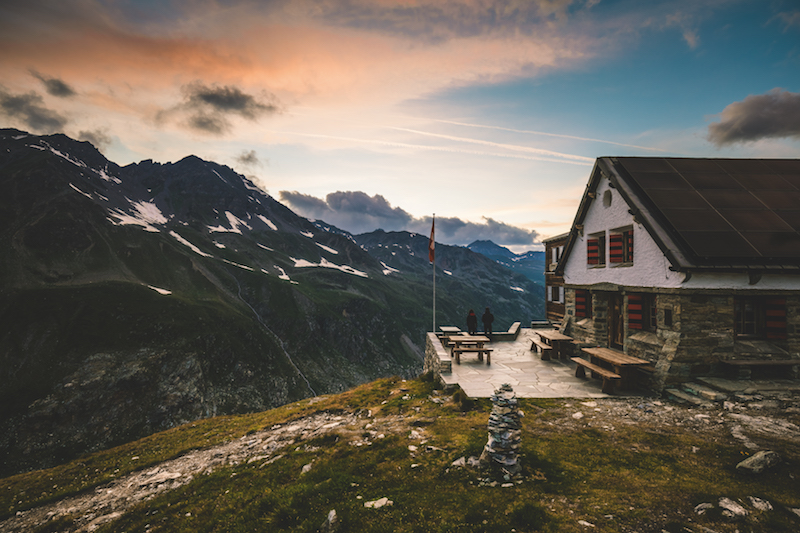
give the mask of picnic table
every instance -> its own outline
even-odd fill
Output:
[[[491,353],[492,349],[484,347],[484,344],[490,342],[490,338],[483,336],[476,336],[464,334],[452,335],[448,337],[449,342],[452,343],[451,354],[457,364],[460,364],[460,357],[461,353],[477,353],[479,361],[483,361],[483,354],[486,353],[486,365],[491,364]]]
[[[545,361],[550,360],[549,352],[552,350],[556,359],[560,359],[562,356],[567,357],[567,351],[564,346],[572,343],[572,338],[555,330],[540,330],[533,333],[540,338],[538,340],[535,336],[532,341],[531,350],[542,352],[541,360]]]
[[[461,329],[455,326],[439,326],[440,331],[442,332],[440,336],[445,336],[454,335],[460,333]]]
[[[650,366],[649,361],[628,355],[618,350],[604,347],[585,347],[581,351],[590,357],[589,362],[577,356],[571,359],[579,365],[576,369],[576,376],[586,368],[592,371],[593,375],[597,374],[603,378],[604,382],[603,392],[609,392],[612,388],[612,381],[618,381],[621,389],[632,389],[632,374],[638,368]],[[613,372],[606,367],[613,367]]]

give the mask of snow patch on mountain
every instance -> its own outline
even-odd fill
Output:
[[[336,250],[322,244],[315,242],[315,244],[324,250],[328,252],[333,254],[338,255],[339,252]]]
[[[384,269],[382,272],[384,275],[388,275],[394,273],[399,273],[400,271],[391,267],[387,265],[382,261],[380,262]]]
[[[172,292],[166,289],[160,288],[150,285],[146,286],[162,295],[168,295],[172,294]]]
[[[277,226],[270,220],[264,216],[258,213],[257,217],[269,227],[273,230],[276,231],[278,230]]]
[[[173,230],[168,233],[172,236],[182,244],[183,244],[199,255],[206,257],[214,257],[211,255],[203,252],[194,245],[185,239]]]
[[[222,262],[223,260],[224,262],[240,268],[243,269],[250,271],[254,271],[254,269],[248,266],[233,262],[226,259],[222,258]]]
[[[232,227],[228,228],[221,226],[214,227],[210,226],[206,226],[210,232],[222,232],[235,233],[242,234],[240,227],[244,227],[248,229],[248,230],[252,230],[251,226],[234,215],[228,211],[226,211],[225,214],[229,224]]]
[[[304,259],[289,258],[295,263],[294,266],[298,268],[318,267],[336,269],[346,273],[366,278],[370,277],[366,273],[358,270],[348,265],[337,265],[328,261],[324,258],[322,258],[320,263],[313,263]]]
[[[110,212],[111,216],[117,219],[117,221],[111,221],[116,225],[135,225],[142,226],[144,230],[151,232],[159,232],[159,230],[152,225],[155,224],[166,224],[168,220],[154,203],[141,201],[143,202],[130,202],[135,212],[131,215],[120,210],[114,210]]]
[[[93,197],[89,194],[81,190],[73,184],[71,183],[69,183],[70,187],[74,190],[81,194],[90,199],[93,199]]]

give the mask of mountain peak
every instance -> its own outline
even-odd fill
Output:
[[[500,256],[506,258],[512,258],[516,257],[516,254],[507,248],[499,245],[490,240],[477,240],[466,246],[467,248],[477,253],[489,256]]]

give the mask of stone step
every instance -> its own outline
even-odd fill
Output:
[[[714,388],[708,385],[691,382],[681,384],[681,386],[684,391],[709,401],[718,402],[726,400],[729,395]]]
[[[700,407],[710,407],[714,404],[710,402],[687,392],[677,389],[666,389],[664,392],[668,394],[673,399],[679,402],[688,403]]]

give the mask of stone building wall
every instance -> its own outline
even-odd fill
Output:
[[[800,358],[800,294],[787,294],[787,340],[762,342],[759,350],[749,350],[747,343],[734,339],[734,294],[717,291],[673,291],[658,292],[658,305],[657,326],[655,331],[629,330],[626,319],[624,351],[628,354],[651,362],[655,369],[649,388],[660,390],[669,384],[688,381],[698,376],[720,374],[719,361],[735,358]],[[568,334],[584,345],[607,346],[608,291],[592,291],[592,319],[579,319],[575,318],[575,290],[569,287],[566,292],[566,312],[564,325]],[[671,311],[671,325],[667,325],[667,311]],[[625,297],[623,313],[627,316],[627,299]],[[630,293],[646,292],[638,288]]]

